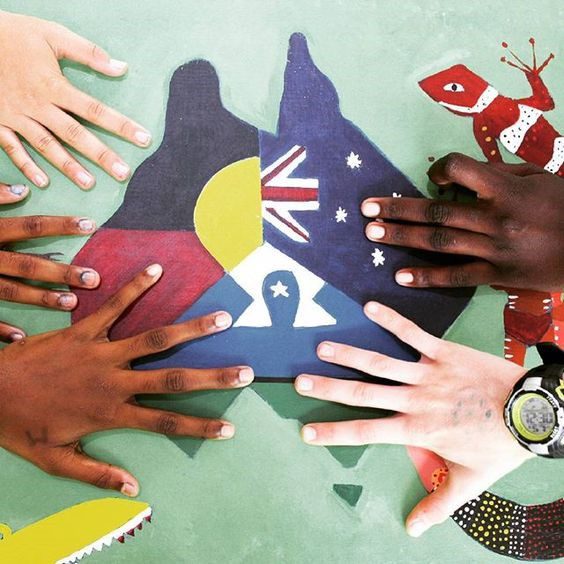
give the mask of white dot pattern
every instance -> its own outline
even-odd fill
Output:
[[[518,120],[512,125],[503,130],[500,135],[500,140],[507,150],[515,154],[520,147],[527,132],[537,121],[543,112],[535,108],[521,104],[518,104],[520,114]]]
[[[552,159],[546,164],[544,168],[549,172],[554,174],[557,173],[564,163],[564,137],[557,137],[554,142],[553,149]]]

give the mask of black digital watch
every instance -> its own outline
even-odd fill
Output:
[[[527,372],[515,385],[506,402],[504,410],[505,423],[511,432],[523,447],[540,456],[552,458],[564,458],[564,365],[556,365],[552,364],[537,367]]]

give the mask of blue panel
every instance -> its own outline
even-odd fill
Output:
[[[358,372],[319,361],[315,353],[317,344],[323,340],[332,340],[374,350],[407,360],[414,360],[414,355],[405,345],[366,318],[360,305],[326,283],[316,298],[316,302],[326,309],[337,321],[336,325],[313,328],[293,328],[292,325],[297,307],[298,287],[293,274],[288,271],[278,271],[267,276],[264,283],[266,301],[273,323],[272,327],[260,328],[234,327],[225,332],[177,347],[139,365],[142,369],[150,369],[180,366],[202,368],[247,364],[253,367],[258,377],[268,379],[285,379],[292,378],[303,372],[309,372],[344,378],[360,378]],[[235,321],[251,302],[251,298],[227,275],[203,295],[179,321],[196,317],[218,310],[229,310]],[[288,287],[289,298],[275,297],[268,289],[279,281]]]

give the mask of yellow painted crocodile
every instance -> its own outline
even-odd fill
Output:
[[[133,536],[135,529],[141,529],[144,521],[151,521],[152,509],[147,503],[117,498],[108,498],[90,501],[73,506],[34,523],[16,532],[12,532],[8,526],[0,523],[0,563],[5,564],[68,564],[77,562],[95,550],[99,551],[116,540],[124,542],[126,535]]]

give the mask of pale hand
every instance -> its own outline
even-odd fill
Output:
[[[142,147],[148,146],[152,140],[150,134],[138,124],[73,86],[60,71],[59,60],[64,59],[75,61],[107,76],[118,77],[127,72],[127,64],[113,59],[101,48],[58,24],[31,17],[0,11],[0,82],[3,86],[0,101],[0,145],[14,163],[30,181],[39,187],[46,187],[50,180],[31,157],[18,136],[23,137],[39,153],[82,189],[91,189],[95,183],[94,176],[66,150],[64,142],[121,182],[130,176],[130,167],[111,149],[77,120],[76,116]]]
[[[302,437],[307,443],[315,445],[360,445],[378,443],[411,445],[434,451],[445,459],[449,472],[445,482],[416,506],[407,519],[407,530],[413,536],[418,536],[430,527],[442,522],[467,501],[477,496],[503,476],[516,468],[533,455],[521,447],[505,426],[503,415],[504,403],[514,384],[526,372],[523,368],[494,356],[433,337],[388,307],[372,302],[364,306],[367,317],[421,353],[419,362],[401,361],[378,353],[331,342],[320,343],[317,353],[320,359],[359,370],[367,374],[395,381],[404,385],[386,385],[343,380],[311,375],[300,375],[295,382],[295,389],[302,395],[350,405],[397,411],[392,417],[332,423],[314,423],[303,426]]]

